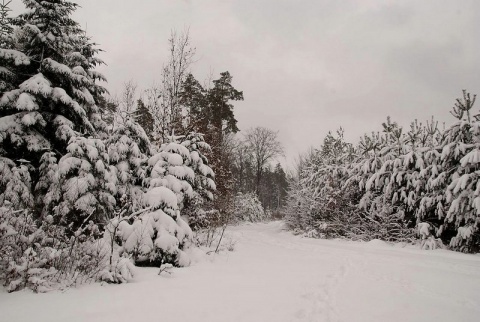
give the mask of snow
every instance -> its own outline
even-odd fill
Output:
[[[374,239],[365,243],[365,246],[369,248],[375,248],[390,247],[388,243],[384,241],[378,239]]]
[[[42,73],[38,73],[22,83],[19,87],[21,91],[37,94],[41,94],[45,97],[47,97],[52,92],[51,83],[46,79]]]
[[[179,244],[179,243],[178,239],[171,235],[167,233],[163,232],[159,232],[159,235],[154,242],[156,247],[168,253],[175,253],[178,248]]]
[[[418,230],[418,234],[420,235],[422,239],[424,239],[430,236],[430,224],[426,223],[427,222],[422,222],[417,225]]]
[[[23,94],[20,94],[16,103],[16,108],[19,110],[24,110],[29,111],[38,110],[38,105],[35,101],[35,99],[31,94],[25,93],[21,93]]]
[[[31,64],[29,59],[26,55],[19,51],[10,49],[0,48],[0,58],[12,60],[14,61],[15,65],[27,65]]]
[[[27,113],[25,114],[24,114],[20,122],[24,125],[26,126],[30,126],[35,124],[36,122],[36,117],[37,115],[41,117],[40,115],[32,113]]]
[[[146,200],[149,206],[155,209],[159,207],[164,204],[168,207],[173,209],[177,209],[177,198],[174,192],[169,189],[165,187],[156,187],[148,191],[146,195]]]
[[[170,153],[172,154],[168,154],[167,158],[168,162],[169,163],[173,166],[179,166],[183,165],[183,159],[181,155],[176,153]]]
[[[169,174],[170,174],[177,178],[184,179],[188,179],[193,181],[195,177],[195,175],[194,171],[190,168],[186,166],[169,166],[168,169]]]
[[[199,254],[198,248],[188,255],[195,263],[187,268],[172,268],[170,274],[158,274],[158,268],[135,268],[134,282],[120,285],[102,284],[87,285],[65,291],[40,294],[25,291],[9,294],[0,289],[0,304],[1,320],[10,322],[27,321],[45,322],[66,321],[112,322],[133,321],[158,321],[160,315],[163,321],[207,321],[211,322],[262,321],[353,321],[357,322],[434,321],[478,321],[480,310],[480,256],[457,253],[444,250],[423,251],[413,246],[391,246],[376,242],[364,243],[339,240],[321,240],[302,238],[284,231],[281,221],[263,224],[252,224],[229,228],[229,234],[237,241],[234,252],[208,256]]]

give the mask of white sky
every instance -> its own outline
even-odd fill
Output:
[[[112,94],[120,92],[123,82],[133,79],[144,89],[159,79],[160,69],[168,54],[167,40],[172,28],[181,29],[189,26],[193,44],[197,49],[197,61],[192,71],[195,77],[202,81],[213,71],[216,79],[219,73],[227,70],[232,74],[234,87],[244,91],[245,102],[235,102],[235,113],[241,131],[257,125],[279,131],[279,137],[286,149],[286,162],[291,164],[298,154],[304,152],[311,146],[319,146],[327,132],[343,125],[347,139],[354,141],[365,132],[379,130],[387,115],[402,125],[408,125],[413,119],[426,120],[433,114],[441,121],[452,122],[449,110],[463,89],[480,94],[480,0],[444,0],[330,0],[312,1],[259,0],[255,1],[239,0],[186,0],[78,0],[81,7],[75,17],[105,52],[100,55],[108,65],[100,69],[109,79],[107,87]],[[18,14],[23,6],[20,0],[13,0],[12,7]]]

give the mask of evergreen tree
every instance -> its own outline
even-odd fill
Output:
[[[11,19],[9,16],[9,12],[11,11],[8,6],[12,2],[3,0],[0,4],[0,49],[1,47],[0,55],[6,58],[9,56],[11,56],[8,61],[3,60],[2,68],[0,68],[0,93],[2,93],[6,90],[11,88],[9,84],[13,79],[15,75],[12,72],[12,68],[16,62],[20,63],[23,59],[27,64],[26,57],[18,56],[21,53],[10,50],[14,47],[13,28],[11,24]],[[15,55],[17,58],[16,60]]]
[[[198,198],[206,200],[213,199],[213,192],[216,188],[213,171],[208,164],[207,158],[203,155],[202,150],[208,150],[209,146],[203,140],[203,136],[192,133],[185,138],[181,137],[172,137],[170,143],[166,143],[161,146],[160,151],[148,159],[148,174],[145,184],[150,189],[156,187],[166,187],[176,194],[178,201],[178,207],[180,210],[191,201]]]
[[[140,98],[137,102],[136,118],[135,116],[136,121],[143,129],[149,138],[150,140],[154,138],[154,121],[153,117],[148,109],[144,103]]]
[[[198,81],[194,77],[192,74],[188,74],[184,81],[182,85],[182,89],[180,93],[180,104],[185,107],[188,111],[187,115],[186,115],[188,123],[187,127],[187,133],[192,131],[196,132],[207,133],[207,127],[208,121],[205,114],[203,112],[206,107],[206,91]]]
[[[219,140],[222,140],[224,134],[229,133],[234,133],[238,132],[237,121],[234,116],[233,109],[234,105],[229,102],[234,101],[243,100],[243,92],[236,89],[232,86],[232,77],[228,71],[220,73],[220,78],[213,81],[214,87],[208,90],[206,96],[207,104],[205,109],[201,112],[200,117],[206,120],[208,125],[212,126],[216,130],[214,130],[219,137]]]
[[[57,173],[48,190],[47,194],[49,203],[45,204],[45,209],[50,210],[55,216],[57,221],[65,225],[73,224],[75,228],[91,220],[96,223],[106,223],[112,216],[116,202],[114,196],[117,191],[117,186],[124,187],[118,183],[114,167],[108,165],[108,156],[106,147],[103,141],[98,139],[79,137],[74,137],[70,141],[65,155],[59,160]]]
[[[12,75],[0,99],[0,152],[7,159],[23,159],[29,162],[33,187],[39,180],[38,168],[43,154],[53,151],[60,157],[66,154],[69,140],[80,135],[100,135],[106,128],[98,113],[97,101],[106,90],[95,82],[104,79],[102,75],[94,71],[95,67],[102,63],[96,56],[98,51],[71,16],[78,6],[71,2],[60,0],[23,0],[28,11],[15,19],[14,23],[18,28],[14,49],[0,48],[0,61]]]
[[[125,121],[119,124],[114,129],[111,135],[106,141],[110,165],[116,176],[116,202],[117,206],[127,206],[129,212],[138,211],[143,205],[143,192],[142,184],[146,177],[145,170],[147,158],[151,155],[151,148],[149,139],[142,127],[136,121],[129,117]]]
[[[1,48],[5,48],[5,46],[9,44],[9,41],[13,31],[13,27],[11,25],[11,20],[9,16],[10,8],[8,7],[11,2],[11,0],[5,1],[7,0],[2,0],[2,3],[0,3],[0,46]]]

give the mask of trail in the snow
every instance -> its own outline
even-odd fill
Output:
[[[282,252],[294,252],[302,257],[309,258],[313,266],[306,266],[296,279],[301,285],[308,279],[309,285],[300,295],[301,302],[290,321],[452,321],[476,321],[480,308],[480,268],[480,256],[468,255],[441,250],[433,251],[423,251],[413,248],[401,248],[392,246],[382,242],[362,243],[308,239],[293,236],[283,230],[280,222],[263,225],[254,225],[240,230],[244,236],[260,245],[265,244],[282,249]],[[323,263],[322,269],[314,269],[319,263]],[[244,229],[248,229],[248,235]]]
[[[403,321],[477,321],[480,311],[480,256],[443,251],[422,251],[417,249],[394,247],[381,242],[361,243],[302,238],[285,231],[281,221],[261,224],[248,224],[230,228],[230,233],[237,242],[235,252],[206,257],[188,268],[175,269],[171,276],[157,276],[157,269],[139,268],[135,282],[124,285],[89,285],[67,291],[36,295],[29,292],[8,294],[0,290],[0,322],[26,321],[66,321],[70,322],[83,321],[96,322],[151,321],[266,322],[271,321],[278,322]]]

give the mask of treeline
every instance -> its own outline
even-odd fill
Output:
[[[236,193],[247,194],[255,194],[258,198],[265,210],[271,215],[280,216],[285,205],[288,186],[287,177],[285,172],[281,165],[277,162],[275,166],[271,166],[274,160],[283,155],[283,148],[277,137],[277,133],[269,129],[261,127],[257,127],[247,130],[242,139],[237,139],[234,143],[233,155],[234,159],[232,170],[234,179],[234,189]]]
[[[364,135],[358,144],[352,144],[345,141],[342,129],[335,134],[329,133],[320,148],[313,150],[302,158],[298,165],[298,176],[292,180],[289,192],[286,220],[292,229],[318,237],[338,237],[367,240],[377,238],[390,241],[407,241],[421,237],[425,247],[434,247],[444,244],[452,249],[467,252],[479,251],[480,193],[479,173],[480,151],[480,116],[472,109],[476,98],[464,91],[462,98],[457,99],[451,113],[458,120],[448,128],[441,128],[434,119],[425,123],[412,122],[409,129],[405,129],[389,119],[382,125],[383,131]]]

